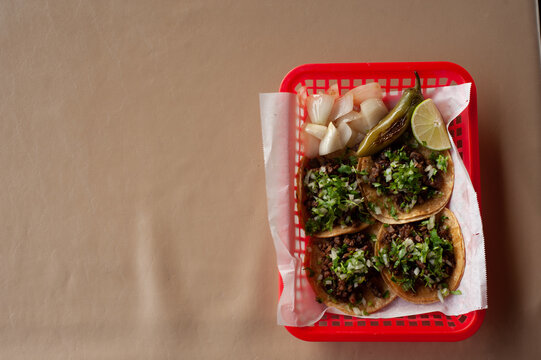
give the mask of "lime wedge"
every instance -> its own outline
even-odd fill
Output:
[[[451,146],[447,131],[441,115],[431,98],[420,103],[414,110],[411,121],[412,132],[419,143],[430,149],[439,151],[449,149]]]

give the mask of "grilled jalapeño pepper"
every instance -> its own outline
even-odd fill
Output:
[[[356,154],[360,157],[368,156],[374,154],[388,146],[403,134],[410,124],[412,115],[417,105],[424,100],[421,89],[420,80],[417,72],[415,72],[416,80],[415,87],[409,88],[403,91],[402,97],[396,106],[373,128],[369,131],[359,146]]]

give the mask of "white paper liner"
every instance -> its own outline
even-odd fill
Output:
[[[295,326],[308,326],[318,321],[326,311],[339,314],[341,312],[316,302],[314,293],[308,284],[303,272],[301,259],[294,255],[295,244],[293,184],[295,157],[296,94],[285,93],[260,94],[260,107],[265,165],[269,223],[277,257],[277,264],[284,286],[278,305],[277,318],[278,325]],[[438,311],[448,315],[457,315],[487,308],[486,273],[484,239],[480,212],[476,194],[463,162],[453,142],[450,152],[455,166],[455,181],[453,193],[448,206],[455,214],[459,222],[464,238],[466,254],[466,266],[459,288],[463,295],[448,296],[444,302],[422,305],[410,303],[398,298],[387,307],[370,316],[358,316],[368,318],[390,318]],[[425,98],[432,98],[440,111],[447,125],[465,110],[470,100],[471,83],[435,88],[424,92]],[[387,98],[387,103],[394,103],[397,99]]]

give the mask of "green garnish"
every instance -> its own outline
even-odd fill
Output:
[[[366,279],[365,275],[368,273],[371,264],[367,262],[364,250],[358,249],[345,260],[341,257],[347,252],[347,244],[345,244],[340,248],[332,248],[330,256],[332,263],[331,270],[337,275],[340,280],[348,281],[359,284],[363,283]]]
[[[456,290],[454,291],[450,291],[450,294],[455,295],[462,295],[462,292],[460,290]]]
[[[434,163],[437,169],[442,171],[445,173],[447,172],[448,158],[448,157],[436,152],[432,152],[430,156],[430,160]]]
[[[387,149],[384,153],[390,162],[390,166],[384,170],[383,175],[385,182],[384,186],[376,182],[379,186],[375,186],[385,194],[403,194],[404,200],[400,205],[401,208],[407,211],[413,207],[417,201],[417,196],[424,190],[422,182],[423,174],[415,165],[414,161],[410,160],[403,148],[392,151]]]
[[[393,219],[398,220],[397,213],[396,209],[394,205],[391,205],[390,214],[393,218]]]
[[[442,170],[445,174],[447,171],[448,157],[440,154],[437,159],[436,162],[436,167],[440,170]]]
[[[391,241],[390,245],[380,250],[375,262],[376,267],[384,267],[390,270],[392,275],[391,280],[401,285],[404,290],[415,292],[415,286],[418,281],[422,283],[427,287],[433,288],[439,284],[441,286],[450,276],[446,270],[449,265],[444,259],[444,253],[453,254],[453,245],[449,240],[442,238],[438,235],[437,227],[434,227],[429,230],[427,235],[423,236],[421,242],[414,242],[411,238],[421,234],[415,231],[409,236],[404,239],[399,237]],[[431,219],[418,223],[421,225],[428,226]]]
[[[314,276],[314,272],[311,268],[307,267],[306,266],[303,270],[307,271],[308,275],[308,277],[312,277]]]
[[[374,203],[372,202],[367,202],[366,204],[369,209],[373,211],[375,211],[375,207],[376,207]]]
[[[305,225],[306,234],[311,235],[322,231],[329,230],[338,225],[350,226],[357,222],[368,222],[369,216],[364,207],[362,194],[356,176],[352,178],[352,174],[358,174],[354,164],[349,164],[339,163],[344,160],[337,159],[339,166],[336,173],[328,174],[326,166],[307,170],[303,183],[307,192],[307,197],[311,204],[309,210],[309,217]],[[354,162],[351,158],[350,163]]]
[[[426,193],[425,198],[430,199],[439,193],[434,189],[423,185],[423,178],[426,174],[430,180],[435,176],[438,170],[447,171],[447,161],[448,157],[433,152],[430,158],[435,165],[429,165],[424,169],[420,168],[416,161],[410,158],[402,146],[401,148],[393,150],[387,149],[382,153],[388,159],[390,164],[383,171],[377,181],[370,183],[377,191],[378,195],[400,195],[402,201],[396,203],[404,212],[409,212],[417,202],[421,193]],[[395,215],[390,214],[396,219]]]
[[[352,171],[352,167],[348,165],[342,164],[338,170],[339,173],[350,175],[354,169]]]

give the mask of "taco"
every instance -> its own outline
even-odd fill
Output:
[[[443,211],[425,220],[407,224],[382,226],[379,232],[376,245],[376,263],[379,268],[386,283],[402,298],[413,303],[422,304],[440,301],[451,294],[455,294],[463,275],[465,266],[465,253],[463,237],[457,219],[449,209],[445,208]]]
[[[424,219],[440,211],[448,202],[452,193],[454,182],[454,166],[449,151],[434,151],[422,146],[410,137],[409,139],[396,142],[374,155],[360,158],[358,165],[358,170],[361,177],[361,188],[366,201],[366,205],[372,216],[383,223],[394,224],[400,224]]]
[[[300,224],[308,235],[326,238],[362,230],[374,222],[363,204],[362,194],[356,168],[358,157],[321,157],[309,159],[302,158],[297,175],[297,202]]]
[[[381,224],[377,223],[360,232],[340,235],[331,239],[313,238],[307,249],[304,264],[308,279],[316,295],[316,300],[350,315],[365,315],[376,312],[390,303],[395,299],[396,295],[384,281],[374,265],[374,247],[377,233]]]

